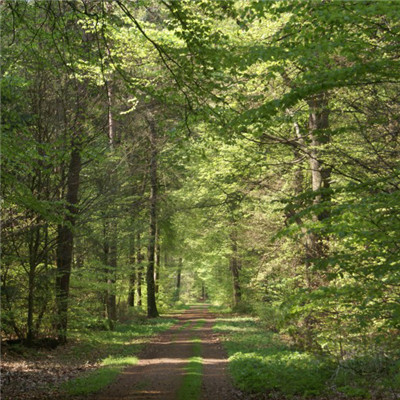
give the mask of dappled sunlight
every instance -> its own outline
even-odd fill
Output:
[[[178,365],[187,363],[187,358],[183,358],[175,357],[173,358],[161,358],[147,359],[143,359],[143,364],[148,365],[162,365],[167,364],[170,366]]]
[[[223,359],[209,358],[203,358],[203,364],[206,365],[219,365],[224,366],[222,365],[227,365],[228,361],[227,359]]]

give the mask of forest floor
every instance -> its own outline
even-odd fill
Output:
[[[67,398],[68,392],[87,393],[98,388],[104,387],[107,381],[111,381],[125,366],[137,362],[136,357],[154,336],[172,327],[178,321],[174,318],[159,318],[148,320],[144,317],[136,318],[130,322],[117,325],[114,331],[93,328],[72,330],[67,345],[54,348],[28,348],[20,344],[2,345],[1,376],[1,400],[24,400],[63,399]]]
[[[72,332],[69,344],[52,350],[33,350],[21,346],[18,353],[18,346],[7,354],[7,349],[3,352],[2,369],[2,400],[161,400],[221,400],[300,399],[306,398],[338,400],[359,399],[363,398],[372,400],[400,399],[400,377],[398,360],[388,360],[385,365],[380,362],[378,371],[375,360],[350,360],[340,365],[327,356],[317,355],[300,350],[293,345],[288,338],[268,330],[263,323],[254,317],[210,311],[207,306],[202,304],[161,318],[149,319],[142,316],[127,323],[117,325],[114,331],[79,330]],[[361,368],[359,373],[354,366]]]
[[[95,400],[120,399],[206,400],[211,399],[227,400],[242,399],[242,394],[233,388],[227,372],[227,355],[220,342],[218,333],[213,332],[216,315],[209,312],[206,305],[196,305],[178,315],[173,315],[174,319],[166,319],[161,329],[159,321],[154,323],[157,329],[143,332],[144,336],[154,335],[157,331],[162,333],[140,342],[140,333],[124,351],[124,356],[137,356],[138,360],[131,363],[135,365],[110,371],[114,376],[109,379],[114,381],[106,387],[92,394],[83,394],[79,396],[71,396],[71,391],[60,390],[66,381],[68,387],[89,386],[86,376],[92,376],[105,368],[97,360],[105,356],[101,352],[101,340],[97,339],[96,343],[87,346],[87,356],[82,355],[82,346],[75,344],[47,352],[23,354],[19,357],[4,357],[2,365],[3,378],[2,393],[4,399],[63,399],[67,398]],[[121,347],[117,346],[116,353],[121,353]],[[83,376],[83,382],[78,384],[79,378]],[[74,354],[79,356],[74,363]],[[86,363],[81,362],[86,358]]]

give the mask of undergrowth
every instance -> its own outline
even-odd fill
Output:
[[[277,333],[266,331],[264,326],[253,318],[241,317],[227,317],[218,319],[214,327],[215,331],[222,334],[224,344],[229,356],[229,371],[233,378],[235,386],[245,392],[269,394],[271,398],[278,396],[289,398],[301,396],[311,398],[325,396],[329,398],[370,399],[395,398],[395,393],[400,387],[400,362],[388,359],[379,363],[379,370],[375,365],[378,361],[371,357],[350,359],[340,363],[325,355],[317,355],[297,349],[284,342]]]

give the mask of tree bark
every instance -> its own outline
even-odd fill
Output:
[[[240,278],[241,262],[240,258],[238,254],[237,237],[236,226],[235,231],[231,233],[231,250],[232,252],[230,260],[230,268],[232,276],[233,286],[233,294],[234,306],[237,306],[241,301],[242,294],[241,291]]]
[[[179,260],[177,272],[176,285],[176,293],[175,297],[176,301],[178,301],[180,300],[181,282],[181,277],[182,265],[183,261],[181,257],[180,256]]]
[[[141,243],[140,241],[141,239],[139,231],[137,234],[137,262],[138,266],[137,285],[138,305],[138,306],[142,306],[142,289],[143,273],[144,267],[143,269],[143,264],[144,258],[141,252]]]
[[[114,329],[114,324],[117,319],[116,298],[115,288],[116,276],[115,277],[117,266],[117,244],[115,240],[110,241],[109,259],[108,268],[109,268],[107,282],[108,286],[107,307],[107,312],[110,328],[110,329]]]
[[[30,264],[28,279],[28,304],[27,327],[27,334],[26,339],[28,346],[32,344],[35,335],[34,332],[33,324],[34,302],[35,277],[36,265]]]
[[[117,319],[117,312],[115,288],[117,265],[117,221],[115,216],[111,216],[108,235],[109,235],[109,256],[108,265],[107,288],[108,286],[107,295],[107,313],[110,329],[114,329],[114,324]],[[112,83],[110,80],[107,84],[108,116],[108,132],[109,148],[112,155],[115,148],[115,129],[112,111]],[[112,192],[115,195],[118,189],[118,183],[116,174],[114,172],[114,163],[110,161],[110,180]]]
[[[318,191],[322,189],[329,189],[330,185],[331,168],[326,166],[321,158],[321,151],[320,146],[326,145],[330,140],[330,135],[328,131],[329,125],[329,110],[327,107],[328,103],[327,94],[321,94],[309,100],[310,113],[309,114],[309,130],[311,141],[311,149],[309,153],[309,158],[312,180],[312,191]],[[319,204],[330,200],[330,196],[329,193],[324,192],[314,197],[314,204]],[[329,216],[329,212],[326,209],[316,214],[316,219],[321,220],[325,219]]]
[[[206,294],[205,285],[203,281],[202,284],[201,297],[202,301],[205,301],[206,299]]]
[[[155,272],[154,276],[155,282],[155,293],[158,294],[159,292],[160,275],[161,261],[161,254],[160,237],[159,228],[157,228],[156,241],[155,263]]]
[[[150,193],[150,232],[148,248],[148,261],[146,277],[147,289],[147,316],[151,318],[159,316],[156,303],[154,274],[155,266],[156,235],[157,219],[157,187],[158,183],[157,178],[157,135],[154,121],[150,118],[148,119],[150,135],[150,146],[151,150],[150,169],[150,184],[151,188]]]
[[[130,250],[130,255],[129,259],[130,265],[131,270],[129,280],[129,289],[128,300],[128,304],[130,307],[134,307],[135,303],[135,293],[136,273],[136,269],[135,248],[135,235],[133,234],[132,236]]]
[[[326,145],[330,140],[330,135],[328,131],[329,127],[329,118],[328,99],[326,94],[315,95],[308,103],[310,108],[309,117],[309,135],[311,139],[311,147],[309,151],[309,163],[311,171],[312,185],[313,192],[323,191],[315,196],[313,202],[315,205],[324,204],[326,208],[330,200],[330,195],[328,190],[330,186],[331,168],[325,165],[321,156],[321,146]],[[311,232],[307,236],[306,256],[310,264],[316,259],[325,257],[326,249],[321,236]],[[325,209],[316,213],[313,216],[314,221],[321,221],[329,217],[329,210]]]
[[[72,258],[74,238],[73,230],[74,228],[78,211],[78,198],[80,179],[81,163],[80,144],[73,140],[72,148],[68,170],[66,202],[67,202],[66,211],[63,223],[58,226],[57,247],[56,254],[57,260],[56,295],[57,321],[56,325],[58,340],[61,344],[65,343],[67,339],[68,311],[68,302],[70,282],[70,277],[72,265]]]
[[[34,298],[36,275],[36,270],[39,260],[38,254],[39,246],[41,239],[40,231],[40,227],[35,227],[30,231],[29,252],[29,261],[28,284],[28,302],[27,325],[27,333],[26,340],[28,345],[31,345],[35,337],[34,326],[33,322],[34,312]]]

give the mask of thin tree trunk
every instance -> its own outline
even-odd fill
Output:
[[[28,346],[31,345],[34,339],[33,317],[34,309],[34,297],[35,281],[35,277],[36,265],[31,263],[30,264],[28,279],[28,304],[27,327],[27,336],[26,338]]]
[[[142,305],[142,291],[143,271],[143,256],[141,252],[141,241],[140,234],[138,231],[137,236],[137,262],[138,266],[137,271],[138,271],[137,276],[137,284],[138,306],[141,307]]]
[[[33,320],[34,312],[34,297],[35,287],[36,273],[36,269],[38,262],[38,252],[41,239],[40,232],[40,228],[36,227],[30,232],[29,253],[29,261],[28,284],[28,302],[27,325],[27,337],[26,335],[27,344],[31,345],[33,341],[35,336]]]
[[[117,222],[114,216],[110,217],[109,242],[109,254],[108,271],[107,284],[108,288],[107,301],[107,313],[110,329],[114,329],[114,324],[117,318],[117,312],[115,288],[117,265]],[[108,112],[108,135],[110,151],[112,155],[115,148],[115,129],[112,111],[112,83],[108,81],[107,86]],[[114,171],[114,166],[111,162],[110,180],[112,187],[112,192],[116,194],[118,187],[117,177]]]
[[[146,277],[147,289],[147,311],[148,317],[155,317],[159,316],[156,303],[154,274],[155,266],[156,237],[157,217],[157,184],[158,186],[157,177],[157,142],[156,144],[157,137],[155,124],[153,120],[149,119],[148,121],[150,130],[150,145],[151,149],[150,172],[150,183],[151,187],[150,194],[150,232],[148,250],[148,261]]]
[[[330,167],[326,166],[321,158],[321,151],[320,146],[326,145],[330,141],[329,126],[329,109],[327,108],[328,102],[326,95],[322,94],[309,101],[310,112],[309,117],[309,131],[311,139],[311,149],[309,159],[312,177],[312,188],[314,192],[323,189],[329,189],[330,185],[331,169]],[[330,194],[326,192],[319,195],[315,196],[314,203],[317,204],[330,200]],[[330,213],[326,210],[323,210],[316,215],[319,221],[328,217]]]
[[[330,141],[330,135],[328,131],[329,125],[329,111],[327,107],[328,100],[326,94],[320,94],[309,101],[310,112],[309,117],[309,133],[311,140],[311,148],[309,152],[309,163],[311,171],[312,185],[312,190],[316,192],[326,189],[326,191],[314,196],[314,204],[317,205],[322,203],[327,207],[330,200],[330,195],[327,191],[330,186],[331,168],[326,166],[321,158],[321,151],[320,147],[326,144]],[[321,237],[313,232],[308,235],[307,256],[311,263],[316,259],[325,257],[326,249]],[[313,218],[316,221],[321,221],[329,217],[330,213],[326,209],[316,213]]]
[[[109,262],[108,266],[109,268],[108,278],[107,281],[108,285],[107,312],[110,325],[110,329],[114,329],[114,324],[117,319],[116,300],[115,286],[116,278],[115,273],[116,275],[117,263],[117,248],[116,241],[114,240],[110,243]]]
[[[231,235],[231,248],[232,252],[230,260],[230,268],[232,276],[233,284],[233,294],[234,306],[237,306],[241,301],[242,294],[241,291],[240,279],[241,261],[238,252],[237,239],[236,226],[234,231]]]
[[[129,285],[128,304],[130,307],[134,307],[135,303],[135,292],[136,274],[136,270],[135,249],[135,236],[133,233],[131,240],[129,261],[131,270],[130,272],[129,281]]]
[[[104,276],[103,280],[106,285],[107,281],[109,272],[108,268],[109,258],[109,252],[108,231],[108,224],[105,216],[103,214],[103,247],[102,260],[104,268]],[[108,300],[108,288],[107,288],[103,291],[102,295],[104,318],[108,318],[107,304]]]
[[[57,247],[56,254],[57,260],[56,295],[57,317],[58,317],[56,325],[59,343],[65,343],[67,339],[68,313],[68,303],[70,283],[70,277],[72,265],[72,257],[74,238],[73,229],[75,225],[78,208],[77,209],[80,179],[81,163],[80,147],[77,142],[73,142],[69,166],[68,171],[66,201],[67,202],[66,211],[63,223],[58,226]]]
[[[180,256],[179,260],[177,272],[176,285],[176,297],[175,295],[176,301],[180,301],[181,282],[181,274],[183,261],[181,257]]]
[[[161,250],[159,234],[159,228],[157,229],[156,242],[155,263],[155,272],[154,276],[155,282],[155,293],[158,294],[159,292],[160,277],[161,257]]]

